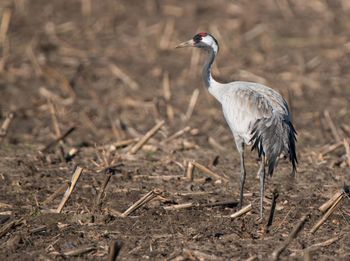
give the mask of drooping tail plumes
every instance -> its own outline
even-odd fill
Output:
[[[271,177],[273,173],[278,161],[279,156],[282,154],[289,155],[289,158],[292,164],[292,175],[294,176],[296,169],[297,159],[295,142],[296,144],[296,132],[290,120],[280,115],[275,115],[274,117],[268,118],[264,118],[257,120],[253,126],[251,133],[252,135],[251,141],[253,145],[252,146],[252,150],[256,149],[258,152],[260,158],[263,154],[266,157],[268,166],[268,173]]]
[[[289,127],[288,146],[289,158],[292,164],[292,176],[294,177],[296,170],[296,165],[298,162],[296,152],[296,147],[295,143],[296,143],[297,139],[296,137],[297,133],[293,125],[290,121],[286,121],[286,125],[287,123]]]

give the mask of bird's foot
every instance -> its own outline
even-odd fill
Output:
[[[294,179],[295,177],[295,172],[296,171],[292,170],[289,175],[290,178]]]
[[[238,209],[241,209],[243,206],[243,201],[241,199],[238,204]]]

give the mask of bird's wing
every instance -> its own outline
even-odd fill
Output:
[[[236,141],[252,145],[252,150],[256,149],[260,156],[265,155],[268,162],[268,173],[272,175],[278,158],[281,153],[289,153],[291,161],[293,165],[293,173],[295,172],[297,160],[295,144],[296,140],[296,133],[290,119],[290,115],[287,103],[280,94],[267,87],[255,84],[245,83],[238,83],[230,91],[226,93],[222,100],[222,104],[225,117],[235,137]]]
[[[234,135],[241,136],[247,144],[251,138],[251,134],[254,124],[260,119],[267,119],[273,117],[274,113],[273,107],[267,98],[263,95],[258,92],[248,88],[238,88],[223,97],[222,102],[223,109],[225,118],[229,125]]]
[[[273,108],[270,101],[263,95],[256,91],[251,89],[238,89],[225,97],[225,104],[229,104],[235,113],[242,114],[247,117],[252,121],[262,118],[267,118],[272,116],[273,112]]]
[[[288,105],[284,98],[282,97],[280,93],[279,93],[273,89],[263,85],[255,83],[249,83],[250,88],[257,92],[267,99],[270,105],[271,105],[275,112],[279,113],[288,117],[289,117],[290,112],[289,111]]]

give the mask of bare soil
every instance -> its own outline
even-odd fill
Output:
[[[309,232],[323,214],[317,209],[349,182],[350,151],[346,152],[344,144],[350,141],[350,19],[350,7],[347,0],[329,1],[257,1],[177,1],[171,0],[79,1],[9,0],[0,2],[1,23],[0,30],[0,125],[13,113],[11,123],[0,139],[0,260],[108,260],[111,244],[121,245],[117,260],[271,260],[273,251],[283,244],[304,215],[308,216],[307,222],[296,238],[280,255],[280,260],[350,260],[350,203],[348,195],[344,197],[339,207],[313,235]],[[295,179],[289,178],[290,164],[282,159],[273,177],[267,179],[264,219],[258,220],[259,184],[256,174],[258,167],[257,155],[246,149],[248,174],[245,190],[245,205],[252,204],[253,210],[239,218],[229,218],[236,211],[239,189],[239,158],[229,129],[225,122],[219,105],[203,86],[200,74],[204,54],[198,50],[174,49],[175,45],[190,38],[199,31],[209,31],[219,40],[220,50],[214,70],[216,77],[225,81],[240,80],[260,82],[280,91],[290,103],[298,136],[298,172]],[[54,213],[64,194],[63,189],[53,201],[46,200],[71,179],[76,166],[85,168],[61,213]],[[118,142],[140,138],[160,120],[165,120],[164,126],[135,154],[128,153],[136,141],[125,146],[110,146]],[[230,182],[223,182],[195,168],[193,181],[185,179],[188,161],[197,161]],[[145,194],[156,189],[161,194],[126,217],[120,215]],[[279,194],[275,216],[269,232],[265,231],[274,190]],[[76,129],[55,145],[45,148],[72,127]],[[167,142],[167,138],[187,126],[189,131]],[[169,207],[191,202],[192,207],[174,210]],[[188,109],[191,98],[199,90],[198,100]],[[170,97],[163,93],[169,75]],[[333,143],[340,145],[334,150],[328,150]],[[99,196],[107,179],[105,191]],[[77,153],[69,154],[75,148]]]

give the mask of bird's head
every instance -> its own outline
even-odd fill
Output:
[[[217,53],[219,48],[217,40],[210,34],[205,32],[201,32],[197,34],[193,37],[193,38],[185,42],[181,43],[177,46],[174,48],[193,47],[202,48],[208,50],[212,50],[216,53]]]

